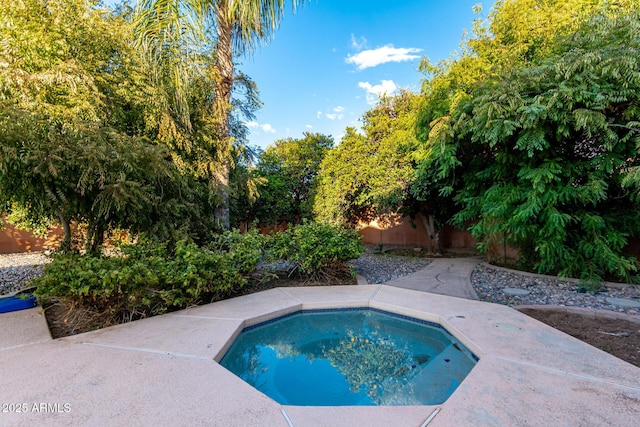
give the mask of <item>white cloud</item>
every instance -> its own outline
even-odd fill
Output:
[[[323,113],[320,111],[317,112],[317,117],[318,119],[322,117]]]
[[[414,54],[421,52],[423,49],[415,48],[396,48],[391,44],[379,48],[370,50],[365,50],[356,54],[348,56],[345,60],[348,63],[356,65],[359,71],[372,67],[391,62],[398,62],[409,61],[420,58],[420,56]]]
[[[366,99],[369,104],[375,104],[378,99],[385,94],[390,95],[398,89],[397,85],[391,80],[382,80],[380,84],[374,85],[368,82],[359,82],[358,86],[366,91]]]
[[[267,123],[262,125],[261,126],[262,130],[266,133],[275,133],[276,131],[272,126],[272,125]]]
[[[313,129],[313,126],[309,124],[307,124],[304,126],[308,129]]]
[[[263,124],[261,124],[256,121],[249,121],[244,124],[249,128],[259,128],[266,133],[275,133],[276,131],[272,126],[272,125],[267,123]]]
[[[356,38],[356,37],[352,32],[351,37],[351,46],[355,49],[359,51],[365,48],[367,43],[367,39],[363,36]]]
[[[391,80],[382,80],[380,84],[376,85],[372,85],[368,82],[359,82],[358,85],[361,88],[365,89],[367,93],[371,93],[380,96],[386,93],[389,94],[397,90],[397,85]]]
[[[326,113],[325,116],[330,120],[340,120],[344,117],[344,113],[346,109],[342,106],[338,106],[334,108],[333,107],[332,113]]]

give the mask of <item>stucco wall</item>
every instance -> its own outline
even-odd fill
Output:
[[[428,247],[430,244],[429,237],[423,222],[419,217],[413,220],[409,217],[403,217],[399,215],[389,215],[377,219],[368,223],[362,223],[359,227],[359,234],[363,236],[363,242],[369,244],[398,245],[422,247]],[[448,226],[444,226],[440,231],[440,246],[445,249],[471,249],[475,248],[475,239],[466,231],[461,230]]]
[[[51,230],[48,234],[46,238],[39,238],[35,236],[30,232],[18,229],[3,220],[4,229],[0,231],[0,253],[12,253],[40,251],[57,249],[62,239],[62,230],[58,228]]]

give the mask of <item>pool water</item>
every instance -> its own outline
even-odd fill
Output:
[[[478,358],[440,325],[367,308],[301,311],[244,329],[221,360],[220,364],[257,389],[282,404],[310,406],[378,405],[428,405],[441,404],[451,395],[477,362]]]

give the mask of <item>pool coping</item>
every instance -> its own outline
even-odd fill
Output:
[[[20,346],[6,346],[0,341],[0,370],[4,385],[0,390],[0,403],[25,403],[27,412],[0,412],[0,425],[17,425],[37,423],[86,425],[99,424],[108,418],[112,424],[155,422],[174,425],[277,426],[376,426],[399,425],[422,426],[481,425],[634,425],[640,414],[640,369],[506,306],[383,285],[279,288],[57,340],[42,339]],[[374,308],[441,324],[479,357],[479,362],[449,399],[441,405],[381,407],[308,407],[279,405],[217,364],[235,336],[246,326],[302,309],[347,308],[360,306]],[[44,402],[46,411],[33,410]]]

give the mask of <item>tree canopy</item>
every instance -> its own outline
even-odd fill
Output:
[[[232,129],[233,121],[230,115],[233,106],[232,93],[236,79],[235,60],[238,55],[251,51],[262,42],[268,41],[278,27],[285,10],[285,0],[139,0],[136,14],[136,21],[139,34],[143,42],[162,47],[154,51],[165,59],[167,41],[173,47],[170,51],[193,48],[200,50],[204,46],[214,46],[213,54],[202,69],[213,84],[210,114],[212,129],[205,134],[212,140],[203,146],[222,162],[211,170],[212,178],[217,180],[219,193],[222,200],[216,211],[216,216],[223,228],[229,228],[229,179],[233,140]],[[172,72],[173,87],[180,88],[189,78],[189,69],[181,66],[179,61],[186,58],[182,54],[177,63],[172,62]],[[292,7],[303,4],[305,0],[291,0]]]
[[[404,90],[400,95],[383,97],[377,105],[365,113],[363,119],[362,134],[349,126],[339,145],[328,153],[321,165],[318,190],[314,210],[318,218],[325,221],[353,225],[373,218],[380,213],[398,211],[402,206],[414,176],[411,154],[416,147],[417,141],[415,134],[415,112],[421,100],[418,96]]]
[[[217,222],[226,226],[227,200],[230,190],[237,219],[295,223],[313,215],[324,221],[352,226],[387,212],[421,216],[434,242],[440,226],[447,221],[471,230],[484,251],[499,242],[519,247],[523,264],[536,271],[598,280],[614,277],[630,281],[638,270],[638,260],[624,254],[629,239],[640,237],[640,116],[640,7],[635,0],[498,0],[486,20],[478,19],[460,54],[440,63],[421,62],[425,77],[420,94],[404,91],[384,98],[363,115],[361,131],[350,126],[336,148],[329,136],[306,133],[303,138],[281,140],[265,150],[254,168],[252,151],[246,147],[246,121],[260,105],[255,82],[237,70],[233,59],[271,37],[282,17],[286,1],[184,0],[143,0],[134,11],[124,6],[114,13],[102,8],[97,0],[20,0],[0,3],[0,210],[33,226],[46,226],[55,219],[64,225],[67,245],[71,221],[87,224],[87,249],[97,249],[106,230],[121,227],[164,239],[186,235],[204,241]]]
[[[312,210],[316,192],[317,178],[321,163],[327,153],[333,146],[333,139],[323,134],[306,132],[303,138],[290,138],[277,140],[262,153],[256,168],[252,172],[252,176],[259,181],[257,189],[259,196],[253,206],[250,221],[256,220],[264,224],[275,225],[281,223],[299,224],[303,219],[309,219],[313,218]]]
[[[470,45],[475,49],[459,61],[491,65],[490,73],[480,79],[471,78],[471,85],[461,85],[447,71],[459,72],[458,63],[441,70],[426,86],[427,107],[422,111],[421,136],[425,141],[417,155],[419,176],[427,176],[424,186],[440,183],[442,194],[452,196],[459,206],[455,221],[460,226],[473,222],[472,231],[485,250],[493,243],[503,240],[520,248],[522,261],[535,271],[598,280],[611,276],[630,281],[637,268],[634,260],[622,254],[629,237],[639,235],[635,171],[638,165],[638,30],[638,6],[630,7],[628,1],[609,5],[603,2],[572,2],[575,12],[571,19],[562,18],[565,5],[561,2],[548,2],[545,7],[524,0],[499,2],[493,16],[491,34]],[[534,19],[525,21],[534,28],[505,18],[513,14],[526,16],[527,6]],[[540,16],[546,16],[542,32],[536,24]],[[442,87],[444,81],[448,82],[448,90],[433,90]],[[446,105],[440,111],[434,105]]]
[[[133,31],[126,14],[117,15],[100,8],[97,3],[83,0],[22,0],[0,5],[0,35],[3,42],[0,49],[0,191],[3,212],[13,213],[28,224],[46,226],[53,220],[59,221],[65,229],[64,247],[70,245],[70,225],[72,221],[87,224],[86,244],[93,251],[101,244],[106,230],[116,227],[149,232],[166,237],[181,230],[192,236],[201,236],[214,225],[206,219],[214,201],[203,187],[192,177],[181,172],[178,162],[170,162],[169,150],[158,135],[162,133],[153,124],[161,110],[156,108],[157,90],[139,51],[133,48]]]
[[[349,127],[339,146],[329,152],[322,164],[315,212],[323,220],[354,225],[382,213],[397,212],[422,215],[433,240],[440,225],[447,222],[470,229],[484,252],[500,242],[519,247],[523,265],[538,272],[577,276],[591,282],[613,277],[631,281],[638,267],[636,259],[623,254],[629,238],[640,236],[637,181],[638,173],[638,20],[639,6],[633,1],[565,0],[500,0],[485,20],[477,19],[471,38],[464,40],[461,55],[433,65],[426,58],[420,66],[426,75],[420,95],[405,93],[383,99],[363,116],[362,134]]]

